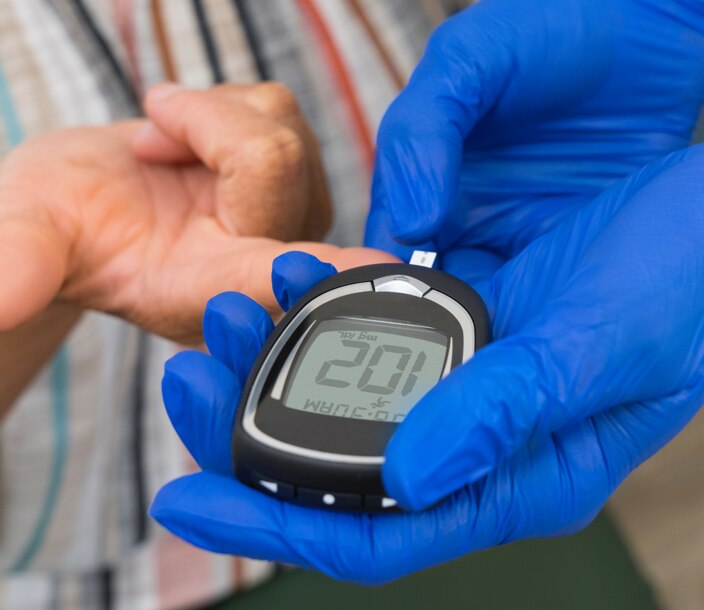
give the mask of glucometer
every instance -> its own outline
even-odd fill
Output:
[[[463,282],[443,272],[431,268],[435,253],[415,252],[410,264],[381,264],[356,268],[331,276],[306,293],[284,317],[267,340],[250,373],[237,410],[233,436],[233,457],[236,476],[245,484],[283,500],[333,509],[372,511],[395,510],[396,502],[385,494],[381,477],[385,448],[394,431],[422,396],[455,367],[469,360],[476,351],[491,340],[486,307],[477,293]]]

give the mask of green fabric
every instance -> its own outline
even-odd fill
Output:
[[[693,140],[694,143],[704,143],[704,106],[700,115],[696,131]]]
[[[334,581],[317,573],[302,571],[294,571],[280,575],[274,581],[215,606],[212,610],[397,610],[447,610],[451,609],[494,610],[579,610],[611,609],[626,610],[658,610],[651,591],[639,574],[613,525],[606,516],[600,516],[587,530],[568,538],[521,542],[475,554],[379,588],[371,589]]]

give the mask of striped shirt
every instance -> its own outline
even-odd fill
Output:
[[[359,244],[366,213],[374,134],[382,113],[416,64],[432,26],[463,3],[434,0],[13,0],[0,0],[0,151],[7,151],[28,137],[59,127],[106,123],[140,114],[140,101],[148,86],[170,79],[192,87],[207,87],[222,81],[249,82],[272,78],[291,86],[319,138],[337,213],[330,240],[341,245]],[[0,607],[7,610],[82,608],[168,609],[203,604],[268,579],[276,569],[268,563],[207,554],[172,537],[147,518],[148,503],[162,484],[195,468],[165,417],[159,388],[164,360],[177,348],[109,316],[86,313],[57,354],[13,408],[0,430],[0,568],[6,575],[0,579]]]

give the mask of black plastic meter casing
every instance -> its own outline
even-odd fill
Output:
[[[282,370],[290,367],[304,333],[322,321],[342,317],[364,317],[429,327],[450,337],[444,373],[464,362],[491,340],[486,308],[479,295],[465,283],[441,271],[408,264],[384,264],[360,267],[333,275],[306,293],[284,317],[267,340],[252,369],[238,405],[233,436],[233,453],[236,476],[244,483],[280,499],[308,505],[346,510],[378,511],[395,510],[395,501],[387,497],[380,477],[385,448],[398,424],[330,416],[288,408],[271,396],[274,383],[282,384]]]

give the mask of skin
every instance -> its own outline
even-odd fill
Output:
[[[113,314],[172,340],[193,344],[201,341],[201,318],[208,298],[227,289],[244,292],[275,313],[278,309],[270,286],[271,260],[289,250],[305,250],[342,268],[393,260],[389,255],[366,248],[343,249],[310,241],[322,238],[330,223],[330,200],[317,145],[290,92],[281,85],[225,85],[206,91],[186,90],[170,83],[153,89],[144,102],[148,119],[117,123],[109,126],[61,130],[32,139],[12,152],[0,166],[0,266],[10,271],[0,286],[0,362],[8,373],[0,385],[0,415],[9,406],[75,323],[83,309],[91,309]],[[26,347],[20,359],[15,351],[20,344]]]

